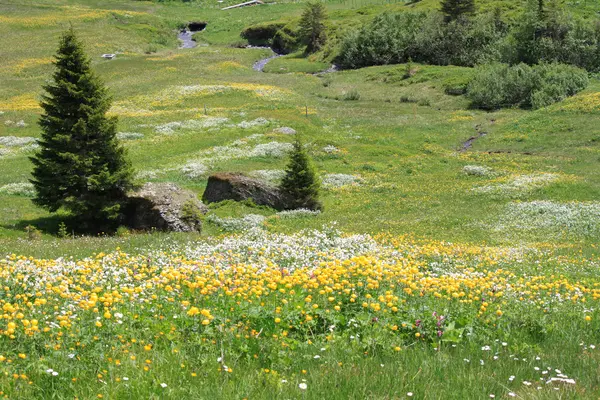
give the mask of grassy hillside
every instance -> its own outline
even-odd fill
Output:
[[[255,23],[298,18],[304,3],[285,1],[229,11],[219,10],[235,1],[159,2],[116,0],[0,0],[0,255],[0,291],[0,391],[9,398],[386,398],[463,398],[591,399],[600,396],[598,357],[600,342],[597,239],[600,233],[600,79],[592,76],[587,90],[541,110],[504,109],[493,113],[470,109],[466,98],[446,94],[446,89],[465,82],[474,72],[469,67],[413,65],[413,76],[405,78],[405,64],[326,73],[328,57],[303,58],[293,54],[272,60],[262,73],[252,69],[255,62],[273,55],[269,49],[242,48],[241,29]],[[287,126],[301,135],[323,181],[324,213],[292,216],[233,201],[212,207],[201,234],[136,234],[58,239],[55,235],[61,215],[51,215],[31,204],[29,155],[41,131],[37,125],[41,87],[52,73],[52,58],[60,35],[71,23],[84,41],[94,67],[114,95],[111,114],[118,117],[120,134],[141,182],[174,182],[202,195],[209,173],[237,170],[275,182],[286,164],[285,152],[294,138],[278,129]],[[386,10],[436,9],[438,0],[424,0],[414,3],[359,0],[326,2],[333,40]],[[197,48],[178,49],[177,30],[190,21],[207,21],[207,30],[196,34]],[[518,16],[522,0],[480,0],[481,11],[501,6],[509,19]],[[596,1],[564,1],[570,11],[592,18],[600,9]],[[42,238],[29,238],[25,230],[30,224],[42,230]],[[100,58],[103,53],[118,53],[113,61]]]
[[[419,66],[415,77],[403,80],[404,66],[377,67],[324,75],[256,73],[250,66],[269,54],[265,50],[239,49],[217,44],[239,42],[239,31],[246,25],[299,12],[301,4],[281,4],[227,11],[202,7],[202,3],[103,2],[82,4],[71,1],[38,3],[33,7],[14,1],[2,5],[3,67],[3,84],[0,88],[0,136],[38,137],[37,117],[40,86],[52,71],[50,63],[60,31],[71,22],[80,33],[97,70],[114,94],[113,114],[120,118],[119,131],[142,134],[125,142],[135,166],[144,180],[173,181],[202,193],[209,172],[235,170],[281,170],[284,158],[244,155],[206,155],[212,147],[229,145],[237,140],[252,137],[245,147],[251,150],[257,144],[290,142],[289,136],[273,133],[276,127],[291,126],[309,143],[320,173],[355,175],[356,183],[324,191],[326,214],[300,221],[269,220],[270,229],[287,231],[337,221],[345,230],[359,232],[410,232],[423,237],[496,243],[546,240],[590,243],[595,240],[594,232],[566,232],[558,225],[532,235],[501,227],[501,221],[515,203],[539,200],[559,202],[592,201],[598,197],[599,181],[594,167],[597,163],[596,80],[586,92],[548,109],[532,112],[510,110],[488,113],[468,109],[465,99],[444,94],[445,86],[468,75],[468,69]],[[21,238],[26,224],[53,224],[44,212],[32,206],[27,196],[2,193],[2,246],[7,251],[15,244],[6,237]],[[0,186],[27,181],[30,167],[26,145],[2,146]],[[209,25],[203,34],[207,42],[194,49],[177,50],[175,28],[190,20],[206,20]],[[353,21],[369,17],[360,11],[366,7],[373,15],[379,8],[408,8],[402,4],[352,7],[354,3],[333,3],[329,14]],[[327,65],[289,58],[272,61],[266,71],[285,72],[292,60],[292,70],[317,70]],[[188,164],[203,161],[207,173],[187,174],[181,170]],[[470,176],[463,169],[471,165],[491,168],[488,176]],[[458,151],[478,130],[487,132],[466,151]],[[103,61],[98,55],[108,52],[122,52],[115,61]],[[352,90],[361,94],[358,101],[344,100]],[[434,7],[434,2],[422,1],[414,7]],[[216,126],[202,128],[203,120]],[[22,120],[27,126],[11,124]],[[232,126],[242,123],[246,130]]]

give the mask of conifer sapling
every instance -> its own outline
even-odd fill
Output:
[[[297,209],[301,208],[305,209],[318,210],[322,209],[322,205],[319,200],[319,196],[320,184],[315,170],[309,157],[300,140],[297,139],[290,155],[290,159],[280,186],[281,191],[286,200],[289,209]]]

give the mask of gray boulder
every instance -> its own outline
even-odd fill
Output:
[[[147,183],[142,187],[129,195],[128,224],[132,229],[145,230],[155,229],[163,231],[190,232],[201,232],[202,224],[202,215],[207,213],[208,209],[198,198],[194,192],[183,189],[172,183]]]
[[[243,201],[251,198],[255,204],[260,205],[268,206],[278,210],[285,210],[285,203],[283,197],[278,188],[270,185],[262,181],[237,173],[218,173],[210,176],[202,200],[207,203],[212,203],[226,200]]]

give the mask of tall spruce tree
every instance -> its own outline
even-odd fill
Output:
[[[322,205],[319,200],[319,194],[320,184],[313,165],[300,140],[297,137],[292,151],[290,155],[290,159],[280,186],[280,189],[290,209],[297,209],[302,208],[314,210],[318,210],[322,209]]]
[[[440,11],[444,14],[446,22],[450,22],[467,18],[475,13],[475,0],[442,0],[441,5]]]
[[[327,19],[325,6],[321,3],[317,2],[309,2],[305,7],[299,23],[301,37],[306,45],[306,53],[312,53],[319,50],[325,43],[326,39],[326,28],[323,20]]]
[[[42,131],[41,148],[31,159],[34,165],[32,182],[36,192],[33,203],[54,212],[62,208],[71,212],[82,229],[100,231],[115,225],[121,220],[127,191],[131,186],[132,168],[126,157],[125,151],[116,138],[116,118],[109,118],[106,114],[111,104],[111,99],[104,85],[93,72],[80,42],[72,28],[62,35],[54,64],[56,68],[51,82],[44,86],[45,93],[41,102],[43,112],[39,122]]]

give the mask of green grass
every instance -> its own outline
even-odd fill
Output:
[[[224,157],[207,156],[208,150],[259,134],[241,147],[251,150],[257,144],[293,141],[293,137],[273,132],[276,127],[292,127],[303,137],[320,175],[341,174],[360,176],[359,184],[323,189],[324,212],[316,217],[280,219],[274,211],[230,202],[209,211],[220,218],[259,214],[266,217],[264,228],[270,232],[291,233],[334,223],[343,232],[412,236],[419,243],[434,241],[453,242],[468,246],[465,253],[484,245],[534,248],[539,258],[490,266],[524,274],[561,273],[573,280],[597,281],[597,220],[557,222],[531,231],[504,225],[505,218],[517,204],[543,200],[559,206],[579,201],[597,204],[600,194],[600,98],[600,80],[593,78],[588,89],[575,97],[537,111],[506,109],[490,113],[470,109],[465,97],[446,95],[446,89],[462,85],[473,72],[469,68],[414,65],[414,76],[406,78],[404,64],[314,75],[329,67],[337,37],[385,10],[437,9],[439,1],[425,0],[410,5],[373,0],[327,1],[333,43],[327,53],[304,59],[296,53],[269,61],[263,74],[252,70],[253,63],[270,55],[269,50],[237,48],[243,44],[238,34],[246,26],[265,21],[299,18],[303,3],[287,2],[227,11],[218,8],[235,2],[176,2],[44,0],[34,2],[7,0],[0,3],[0,136],[39,137],[37,98],[52,72],[51,60],[60,34],[71,23],[83,39],[95,69],[114,95],[113,114],[119,117],[119,131],[141,133],[145,137],[124,142],[136,170],[147,174],[140,181],[172,181],[201,195],[208,177],[188,178],[180,169],[190,162],[205,162],[211,172],[284,169],[286,158],[232,156],[231,148],[217,152]],[[151,311],[142,322],[127,326],[128,331],[107,332],[96,341],[91,331],[80,334],[90,348],[83,369],[64,358],[67,348],[54,355],[46,352],[43,341],[21,346],[0,335],[0,353],[22,351],[51,359],[55,363],[31,362],[22,369],[35,380],[34,386],[19,378],[1,389],[14,398],[93,398],[102,393],[105,398],[353,398],[402,399],[411,391],[415,398],[506,398],[511,391],[522,399],[599,398],[598,352],[583,351],[579,343],[599,344],[597,316],[589,326],[578,312],[559,314],[554,321],[526,312],[502,331],[435,351],[429,343],[404,341],[401,352],[357,350],[346,336],[334,345],[317,334],[311,344],[300,340],[290,352],[278,353],[278,341],[267,340],[248,357],[241,357],[237,341],[230,335],[232,375],[217,371],[222,344],[209,345],[168,336],[169,325],[155,325]],[[34,206],[28,197],[0,192],[0,254],[15,254],[42,258],[73,257],[77,259],[117,249],[134,254],[191,245],[226,233],[207,221],[201,234],[140,233],[124,237],[78,237],[58,240],[54,235],[60,219]],[[157,344],[152,351],[153,367],[148,375],[128,364],[120,370],[106,368],[108,357],[118,357],[101,346],[114,341],[115,333]],[[11,154],[0,156],[0,186],[27,181],[31,168],[27,152],[11,147]],[[197,34],[198,48],[177,50],[176,31],[181,24],[197,19],[209,22],[206,30]],[[540,375],[535,366],[559,368],[579,382],[556,391],[545,386],[537,391]],[[208,118],[229,118],[227,123],[211,128],[180,128],[166,134],[159,125]],[[515,18],[521,1],[479,1],[481,11],[500,5]],[[590,16],[600,8],[595,1],[565,2],[571,11]],[[514,180],[552,175],[550,182],[515,187]],[[45,231],[40,240],[27,240],[26,225],[37,226]],[[433,302],[414,308],[423,315],[447,304]],[[491,173],[480,176],[466,174],[465,166],[486,167]],[[463,143],[479,132],[487,132],[463,152]],[[61,372],[60,380],[51,380],[44,371],[49,367]],[[500,359],[493,360],[494,353],[480,350],[484,345],[497,346]],[[443,260],[434,246],[426,265]],[[269,124],[241,128],[257,118],[267,118]],[[101,60],[100,54],[120,52],[114,61]],[[357,101],[343,100],[353,90],[361,95]],[[510,337],[508,349],[498,345],[494,339],[505,340]],[[130,387],[114,379],[130,375]],[[17,127],[4,121],[22,121],[28,126]],[[539,328],[544,332],[540,337],[530,334]],[[509,383],[511,375],[518,375],[519,382]],[[306,379],[307,391],[297,388]],[[4,291],[0,293],[3,303],[9,299]],[[390,346],[391,338],[377,339]],[[139,348],[138,359],[146,357]]]

